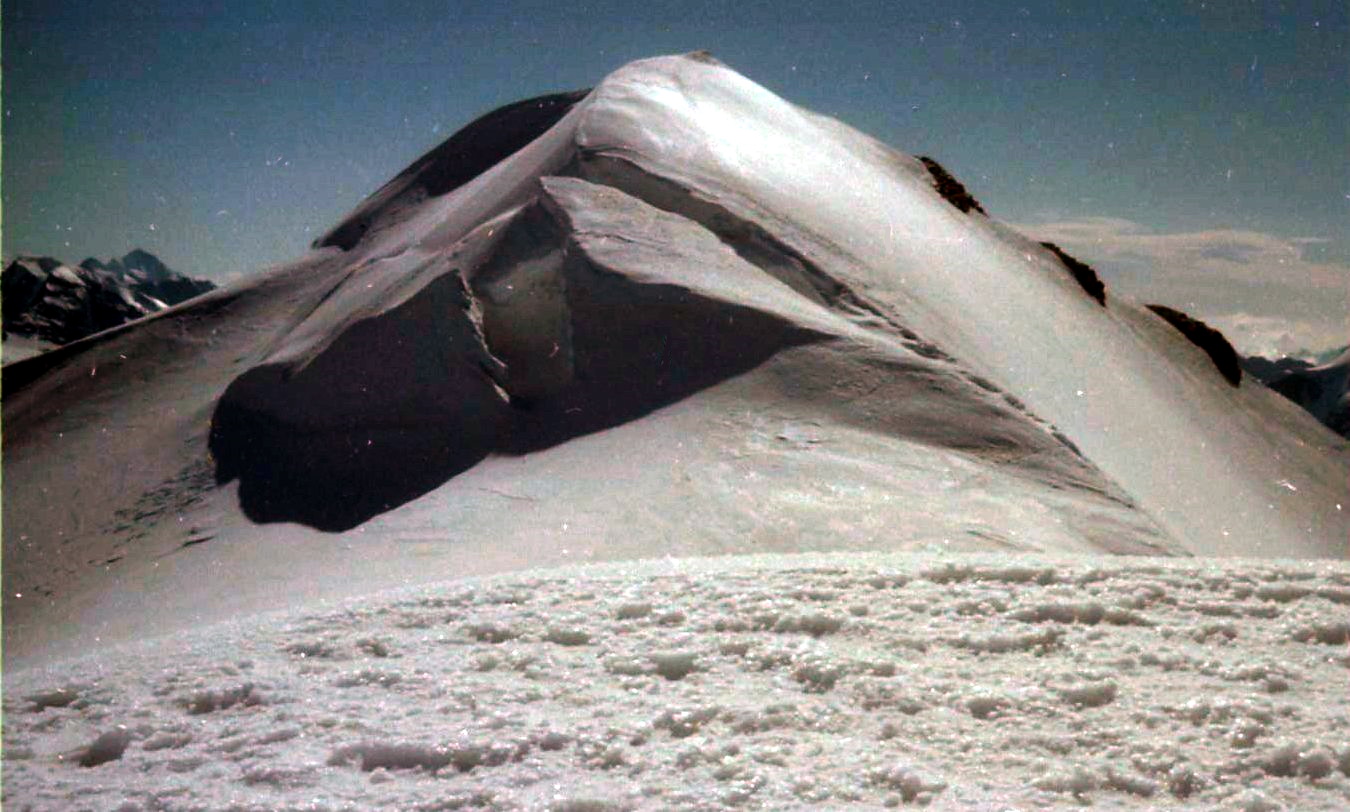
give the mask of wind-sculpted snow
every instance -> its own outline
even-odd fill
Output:
[[[332,245],[350,251],[373,230],[394,225],[412,208],[429,198],[439,197],[464,185],[521,149],[552,127],[588,92],[583,90],[549,95],[517,102],[495,110],[475,120],[412,165],[368,198],[338,225],[314,242],[316,249]]]
[[[1333,810],[1350,805],[1350,740],[1347,736],[1350,573],[1343,565],[1019,557],[870,555],[680,561],[451,582],[319,610],[236,623],[5,676],[4,803],[17,809],[527,809],[559,810],[927,807],[932,809],[1137,808]]]
[[[854,322],[885,317],[804,258],[737,216],[612,160],[583,164],[583,174],[642,192],[667,207],[660,210],[618,188],[565,177],[542,177],[536,202],[498,217],[451,248],[453,265],[413,251],[383,259],[345,280],[290,332],[289,359],[255,368],[232,383],[214,414],[211,447],[220,483],[239,478],[241,506],[254,521],[299,521],[321,529],[346,530],[430,490],[494,453],[522,454],[629,422],[753,369],[794,346],[828,345],[790,364],[799,370],[774,400],[797,401],[858,427],[957,450],[996,465],[1012,465],[1127,502],[1058,435],[908,330],[881,322],[885,335]],[[815,381],[873,380],[888,377],[888,405],[867,394],[842,404]],[[1118,550],[1154,551],[1162,541],[1096,537],[1095,542]],[[380,290],[391,308],[377,316],[351,319]],[[956,417],[936,420],[930,409],[935,390]]]
[[[229,385],[215,410],[210,443],[218,484],[240,479],[240,505],[252,521],[299,521],[324,530],[345,530],[433,488],[481,460],[490,450],[507,416],[506,398],[493,380],[498,363],[485,348],[472,310],[472,299],[458,277],[438,267],[443,261],[432,257],[426,269],[405,268],[406,278],[442,273],[411,298],[381,315],[357,321],[321,353],[290,374],[278,364],[255,367]]]

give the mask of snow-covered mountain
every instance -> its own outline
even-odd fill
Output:
[[[1267,384],[1293,371],[1303,371],[1315,365],[1313,361],[1301,357],[1289,356],[1284,356],[1276,358],[1268,358],[1261,356],[1245,356],[1240,360],[1244,372]]]
[[[193,279],[169,269],[156,256],[136,248],[120,259],[100,260],[90,257],[77,266],[66,265],[51,257],[19,256],[7,266],[0,277],[0,297],[3,301],[3,328],[7,338],[12,335],[61,345],[145,316],[214,289],[216,285],[206,280]]]
[[[167,267],[158,257],[141,249],[134,249],[120,259],[113,258],[103,261],[90,257],[81,262],[81,267],[90,270],[99,270],[125,280],[127,284],[139,292],[171,305],[184,301],[216,288],[215,284],[207,280],[188,277]]]
[[[1171,751],[1118,752],[1122,727],[1147,718],[1150,742],[1235,710],[1174,711],[1183,691],[1288,691],[1307,707],[1340,707],[1321,647],[1343,643],[1344,565],[1063,561],[1078,554],[1336,559],[1350,553],[1350,446],[1292,403],[1232,370],[1222,336],[1169,307],[1147,308],[1107,291],[1086,264],[1001,226],[948,171],[785,101],[704,54],[633,62],[588,91],[525,100],[479,118],[368,198],[297,260],[171,309],[4,368],[4,636],[6,692],[7,711],[46,715],[7,731],[6,800],[206,806],[411,806],[446,785],[389,783],[391,770],[427,777],[511,763],[483,792],[529,808],[630,808],[641,804],[585,771],[623,768],[652,778],[654,804],[731,804],[733,797],[661,795],[697,766],[672,739],[736,726],[748,760],[773,738],[846,729],[904,699],[895,683],[918,661],[924,699],[880,737],[932,741],[934,759],[1029,749],[1051,715],[1078,752],[1060,775],[1023,761],[964,779],[879,762],[853,778],[827,770],[834,738],[774,762],[787,771],[817,762],[833,790],[747,778],[777,805],[918,799],[977,804],[1112,791],[1142,805],[1155,795],[1220,804],[1252,769],[1300,783],[1282,797],[1309,800],[1349,771],[1328,726],[1285,721],[1256,693],[1253,739],[1289,730],[1316,740],[1245,759],[1211,747],[1198,767]],[[639,559],[674,581],[572,568],[564,579],[465,577]],[[802,567],[783,555],[816,552],[885,553]],[[1279,665],[1222,648],[1232,641],[1289,656]],[[674,560],[731,554],[771,556],[699,567]],[[1006,675],[1035,666],[1039,688],[1023,691]],[[737,688],[740,661],[760,669],[754,689]],[[112,644],[183,633],[122,652]],[[829,700],[786,705],[785,691]]]
[[[1316,364],[1306,360],[1286,357],[1274,360],[1259,358],[1244,358],[1244,367],[1274,390],[1310,412],[1313,416],[1343,437],[1350,437],[1350,347],[1345,347],[1324,363]]]
[[[276,599],[261,583],[306,565],[314,591],[350,588],[329,574],[344,544],[373,537],[435,539],[437,565],[383,552],[370,575],[383,582],[592,558],[828,549],[997,549],[1182,555],[1345,556],[1348,447],[1267,388],[1233,380],[1171,320],[1101,289],[1092,275],[959,201],[965,193],[947,173],[777,97],[708,57],[639,61],[589,91],[522,102],[482,117],[375,193],[296,261],[154,317],[6,368],[6,630],[72,609],[71,592],[89,588],[103,602],[170,551],[184,561],[232,562],[258,576],[223,591],[167,590],[223,611]],[[130,625],[125,614],[105,611],[105,623]]]

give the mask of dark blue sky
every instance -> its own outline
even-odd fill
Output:
[[[1350,109],[1350,27],[1345,0],[1287,2],[1105,0],[1100,2],[799,3],[751,0],[735,3],[408,2],[4,0],[3,9],[3,253],[47,253],[69,261],[146,247],[177,269],[221,279],[295,256],[361,198],[479,113],[519,98],[590,85],[631,58],[705,48],[747,76],[797,103],[843,119],[905,151],[939,157],[1001,220],[1028,223],[1110,217],[1166,233],[1238,228],[1298,242],[1311,260],[1343,263],[1350,259],[1347,113]]]

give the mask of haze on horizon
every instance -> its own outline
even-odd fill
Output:
[[[502,2],[485,7],[412,1],[377,10],[365,3],[13,0],[3,5],[4,255],[49,254],[69,262],[145,247],[177,270],[225,282],[292,258],[379,185],[479,113],[530,95],[588,86],[631,58],[703,49],[798,104],[839,118],[909,153],[934,155],[967,184],[995,217],[1062,244],[1094,264],[1117,290],[1188,309],[1222,327],[1245,352],[1320,350],[1345,343],[1349,254],[1350,172],[1346,159],[1350,15],[1343,3],[1110,2],[1076,10],[1053,3],[854,4],[846,13],[807,3],[669,4],[657,5]]]

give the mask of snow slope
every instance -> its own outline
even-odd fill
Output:
[[[978,550],[1273,557],[1344,557],[1350,532],[1347,444],[1265,387],[1228,384],[1203,352],[1159,317],[1108,292],[1105,307],[1086,294],[1056,255],[979,214],[948,205],[926,166],[838,123],[796,108],[703,54],[641,61],[616,71],[590,92],[524,101],[481,118],[376,193],[297,261],[146,320],[5,368],[4,630],[7,664],[21,665],[245,613],[459,576],[588,561],[735,553],[837,550]]]

